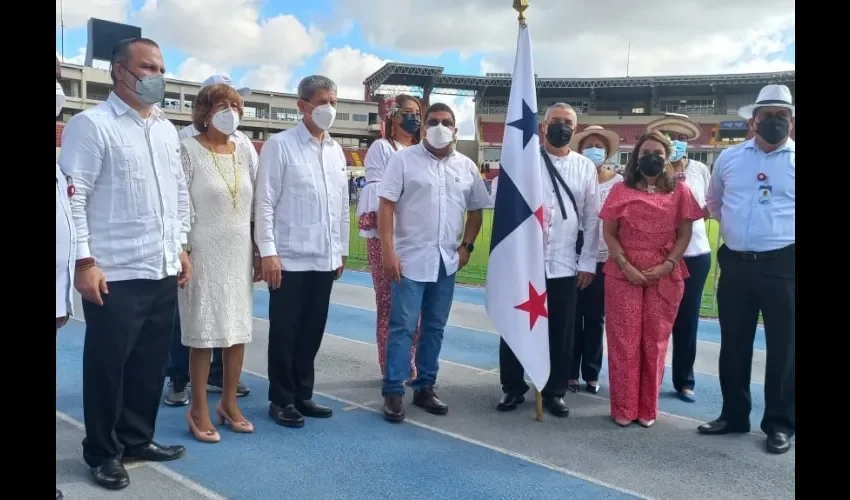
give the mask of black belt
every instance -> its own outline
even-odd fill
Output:
[[[770,260],[784,256],[795,251],[795,244],[792,244],[785,247],[773,250],[760,252],[742,251],[735,251],[726,247],[730,254],[744,261],[751,261]]]

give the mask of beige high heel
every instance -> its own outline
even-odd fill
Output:
[[[648,420],[642,419],[638,419],[638,424],[645,428],[648,428],[654,425],[656,421],[655,419]]]
[[[253,433],[255,429],[253,424],[248,420],[243,418],[243,420],[239,422],[234,422],[233,419],[228,416],[220,403],[216,407],[216,411],[221,425],[228,424],[232,431],[239,433]]]
[[[192,418],[191,411],[187,413],[187,420],[189,431],[198,441],[208,443],[217,443],[221,440],[221,436],[215,428],[205,432],[198,429]]]

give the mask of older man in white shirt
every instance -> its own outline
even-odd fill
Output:
[[[73,293],[74,265],[76,253],[76,233],[70,208],[69,198],[73,193],[73,185],[56,164],[56,327],[56,331],[67,323],[69,317],[73,312]],[[65,100],[64,90],[59,82],[61,74],[60,64],[57,56],[56,61],[56,117],[61,113]],[[57,487],[56,492],[56,500],[61,500],[64,496]]]
[[[557,417],[568,417],[569,410],[564,398],[568,387],[574,340],[577,291],[590,285],[595,275],[599,236],[599,202],[597,170],[593,162],[579,153],[569,149],[569,142],[578,124],[577,113],[566,103],[558,103],[547,108],[544,118],[545,143],[541,149],[544,193],[544,247],[547,297],[549,314],[549,343],[551,374],[547,383],[541,392],[544,404],[548,411]],[[506,342],[500,341],[500,373],[503,395],[497,407],[501,411],[511,411],[524,401],[524,394],[530,389],[524,379],[524,369]]]
[[[138,38],[121,41],[113,51],[111,75],[115,86],[107,101],[73,117],[65,127],[59,165],[74,180],[76,191],[70,202],[77,234],[75,287],[83,297],[83,308],[87,325],[83,358],[83,397],[86,438],[83,442],[84,456],[96,483],[108,489],[123,489],[130,483],[121,459],[164,461],[180,458],[186,450],[181,446],[162,446],[153,440],[176,304],[177,286],[184,286],[190,276],[190,262],[180,243],[185,243],[189,227],[189,198],[180,160],[178,132],[157,105],[163,99],[165,87],[163,57],[157,44],[149,39]]]
[[[413,404],[432,414],[445,415],[449,409],[435,394],[434,387],[438,373],[438,360],[445,328],[452,304],[456,273],[467,264],[482,223],[482,210],[488,204],[488,195],[475,162],[454,150],[452,143],[457,132],[455,115],[451,108],[441,102],[430,105],[424,116],[425,139],[421,143],[395,153],[388,164],[378,192],[379,200],[378,228],[380,237],[384,270],[391,281],[390,328],[386,351],[386,367],[382,390],[385,418],[392,422],[400,422],[406,417],[403,403],[404,385],[410,374],[410,355],[414,334],[421,315],[420,337],[417,347],[416,365],[417,376],[413,383]]]
[[[163,402],[168,406],[185,406],[188,402],[189,364],[189,348],[182,344],[181,337],[179,316],[175,311],[175,328],[172,336],[167,374],[169,380],[167,393]],[[213,353],[207,385],[207,391],[220,393],[223,389],[223,365],[222,352],[221,348],[215,348]],[[245,145],[249,152],[249,167],[253,173],[258,170],[259,158],[256,149],[246,134],[237,129],[230,137],[231,143]],[[223,84],[231,86],[240,96],[245,97],[251,94],[251,88],[235,86],[230,77],[222,74],[217,74],[209,77],[201,83],[201,89],[210,85]],[[196,136],[200,133],[192,123],[179,131],[180,140]],[[247,396],[250,392],[250,388],[240,382],[237,387],[237,397]]]
[[[255,198],[255,220],[256,242],[262,258],[263,277],[270,289],[268,357],[270,416],[278,424],[289,427],[303,427],[304,417],[327,418],[332,415],[331,409],[317,404],[312,400],[314,381],[314,361],[320,347],[327,319],[333,282],[342,275],[348,253],[350,216],[345,157],[341,146],[328,135],[336,115],[337,85],[325,76],[313,75],[304,78],[299,84],[297,105],[304,116],[297,126],[270,137],[261,151]]]

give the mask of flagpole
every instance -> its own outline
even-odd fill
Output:
[[[524,12],[528,7],[528,0],[513,0],[513,7],[518,13],[518,22],[521,29],[526,27],[526,18]],[[537,422],[543,422],[543,404],[542,395],[539,388],[535,387],[536,417]]]

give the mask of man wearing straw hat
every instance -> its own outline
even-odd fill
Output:
[[[683,258],[689,272],[689,277],[685,279],[685,291],[678,310],[672,333],[672,382],[677,395],[682,400],[689,403],[696,402],[694,373],[693,369],[696,357],[697,345],[697,334],[703,291],[711,266],[711,249],[707,235],[705,221],[701,219],[693,222],[691,239],[685,251]],[[670,137],[673,153],[669,160],[678,179],[686,182],[700,206],[704,208],[710,177],[710,169],[704,164],[686,157],[688,142],[697,139],[702,133],[701,127],[686,115],[674,113],[667,113],[663,117],[648,124],[647,132],[659,131]]]
[[[755,104],[743,107],[737,113],[747,120],[756,137],[738,145],[726,149],[715,162],[707,198],[707,205],[712,217],[720,220],[720,232],[724,242],[717,257],[721,272],[717,294],[721,332],[719,374],[723,399],[723,407],[719,418],[698,427],[700,433],[710,435],[748,432],[750,428],[750,380],[754,339],[760,311],[764,318],[765,335],[768,339],[765,381],[765,409],[760,428],[768,435],[766,446],[770,453],[786,453],[791,447],[790,438],[795,432],[795,143],[789,136],[796,112],[788,86],[771,84],[761,90]]]

